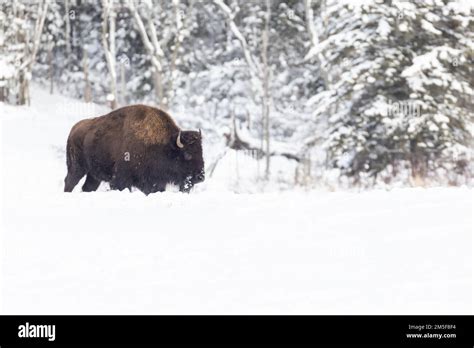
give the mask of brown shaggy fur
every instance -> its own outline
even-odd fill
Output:
[[[65,180],[65,191],[70,193],[84,175],[88,175],[82,191],[96,191],[101,181],[109,182],[112,189],[122,190],[126,188],[136,187],[147,194],[152,192],[163,191],[167,183],[173,183],[179,185],[182,191],[188,191],[194,184],[204,180],[204,163],[202,157],[201,137],[200,132],[190,131],[181,131],[181,141],[185,147],[179,148],[176,143],[180,129],[168,114],[159,109],[143,105],[134,105],[115,110],[106,115],[78,122],[71,130],[67,143],[67,158],[68,174]]]
[[[158,144],[164,144],[168,142],[168,135],[176,133],[179,129],[173,120],[168,114],[161,110],[140,105],[130,107],[124,112],[129,112],[129,117],[126,118],[124,122],[124,128],[128,129],[135,135],[137,139],[143,141],[145,145]]]

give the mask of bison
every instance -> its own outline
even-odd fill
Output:
[[[81,189],[86,192],[96,191],[102,181],[109,182],[111,189],[118,190],[135,187],[147,195],[151,193],[164,191],[168,183],[179,185],[180,191],[187,192],[197,183],[204,181],[204,164],[202,152],[201,131],[187,131],[181,130],[167,113],[159,109],[143,105],[134,105],[117,109],[103,116],[80,121],[72,127],[67,142],[67,175],[65,179],[64,192],[71,192],[85,174],[87,179]]]

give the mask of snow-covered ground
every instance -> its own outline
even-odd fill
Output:
[[[70,128],[78,119],[105,113],[105,109],[58,96],[51,96],[36,87],[31,107],[17,107],[0,104],[2,179],[2,227],[0,235],[2,269],[0,273],[1,311],[6,314],[341,314],[472,314],[472,267],[473,196],[470,188],[397,189],[390,191],[344,192],[267,190],[263,193],[248,193],[245,170],[254,165],[247,157],[236,167],[235,154],[230,154],[215,171],[215,175],[189,195],[173,192],[145,196],[139,192],[112,192],[104,185],[98,193],[62,193],[65,172],[64,145]]]

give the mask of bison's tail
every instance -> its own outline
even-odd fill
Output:
[[[68,137],[66,148],[66,161],[68,170],[70,170],[72,168],[74,161],[73,148],[71,142],[71,141]]]
[[[75,143],[70,137],[67,142],[66,149],[66,160],[68,171],[75,171],[79,168],[82,168],[82,148],[79,147],[77,143]]]

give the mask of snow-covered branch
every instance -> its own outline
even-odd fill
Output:
[[[32,71],[32,67],[36,59],[36,57],[40,43],[44,24],[49,4],[47,0],[45,0],[40,4],[41,8],[39,9],[38,16],[35,23],[32,43],[27,42],[27,48],[29,49],[31,45],[30,55],[23,63],[20,67],[20,71],[21,70],[26,68],[30,73]]]
[[[112,104],[112,108],[116,108],[117,106],[116,65],[115,33],[115,24],[116,16],[114,7],[113,0],[103,0],[102,3],[103,7],[102,36],[102,41],[110,78],[111,82],[110,88],[113,96]]]
[[[320,71],[321,76],[325,84],[325,88],[328,89],[330,84],[329,77],[325,69],[325,61],[324,57],[320,51],[319,46],[319,37],[316,30],[314,23],[314,15],[312,7],[312,0],[304,0],[304,4],[307,30],[310,37],[310,49],[303,60],[307,61],[315,57],[317,61]]]
[[[175,35],[174,46],[172,50],[170,65],[170,77],[168,86],[168,90],[171,95],[173,95],[173,84],[175,77],[176,65],[180,48],[184,37],[183,32],[183,23],[182,16],[180,8],[180,0],[173,0],[173,12],[175,28],[176,32]]]
[[[153,65],[158,71],[162,72],[162,66],[159,59],[164,56],[163,50],[162,50],[158,40],[156,30],[150,18],[148,18],[148,28],[150,31],[150,35],[148,34],[144,23],[135,5],[133,0],[127,0],[127,5],[131,12],[143,42],[145,48],[149,54]]]
[[[166,101],[163,94],[163,81],[162,72],[163,70],[161,60],[164,56],[164,53],[159,42],[156,29],[150,14],[152,10],[150,3],[142,3],[148,7],[147,11],[148,11],[147,25],[146,27],[139,12],[134,3],[134,0],[127,0],[126,3],[131,12],[141,37],[142,41],[154,68],[154,76],[156,96],[158,100],[158,104],[164,108],[166,107]]]
[[[253,75],[260,76],[261,74],[261,70],[255,61],[252,55],[248,44],[245,38],[240,31],[235,23],[234,19],[235,15],[229,7],[221,0],[214,0],[214,2],[220,9],[225,16],[230,29],[233,34],[239,42],[243,52],[245,60],[251,71]]]

